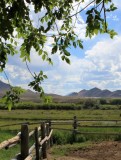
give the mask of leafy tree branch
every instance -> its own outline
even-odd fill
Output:
[[[100,33],[108,33],[112,39],[117,34],[114,30],[109,28],[107,20],[106,13],[114,11],[116,8],[111,0],[93,0],[86,5],[86,6],[79,10],[80,4],[84,4],[85,0],[74,0],[76,1],[70,0],[46,0],[48,1],[43,0],[39,1],[35,0],[1,0],[0,3],[0,71],[4,70],[7,63],[8,55],[13,55],[20,53],[20,57],[25,63],[34,80],[28,84],[35,90],[39,92],[42,96],[44,92],[42,88],[41,82],[48,77],[41,71],[37,75],[36,73],[32,74],[28,66],[27,62],[31,62],[30,54],[32,49],[34,49],[42,59],[43,61],[47,61],[50,65],[53,63],[46,49],[46,45],[48,37],[52,37],[53,41],[51,45],[51,54],[60,53],[61,59],[69,64],[71,63],[69,58],[70,54],[67,49],[72,46],[76,48],[78,45],[82,50],[83,48],[82,40],[78,38],[78,35],[74,32],[74,28],[77,20],[77,15],[81,13],[86,10],[86,36],[91,38],[91,37]],[[31,13],[38,17],[38,20],[31,18]],[[20,40],[22,40],[22,44],[20,45],[20,49],[16,48]],[[75,14],[71,14],[73,9],[75,9]],[[75,22],[73,22],[73,17],[75,17]],[[60,26],[58,26],[58,22],[60,22]],[[77,3],[75,6],[73,2]],[[30,8],[33,7],[33,10]]]

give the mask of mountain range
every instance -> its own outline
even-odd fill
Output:
[[[60,101],[60,99],[67,98],[65,99],[78,98],[85,97],[100,98],[98,97],[105,98],[120,98],[121,96],[121,90],[112,91],[108,90],[107,89],[103,90],[100,89],[95,87],[96,88],[93,88],[89,90],[85,90],[85,89],[78,92],[73,92],[67,95],[68,96],[63,96],[55,94],[45,94],[51,96]],[[29,100],[31,99],[33,101],[40,101],[40,99],[39,94],[34,92],[30,90],[26,90],[26,92],[22,95],[22,99],[25,100]],[[9,90],[10,88],[9,84],[3,83],[5,82],[0,81],[0,97],[2,97],[4,95],[5,91]]]
[[[1,81],[0,82],[0,92],[2,92],[6,90],[10,89],[10,85],[5,83]]]
[[[40,101],[40,97],[39,93],[35,92],[32,91],[28,89],[29,90],[25,90],[27,91],[20,96],[20,97],[22,101],[29,101],[36,102],[40,103],[41,99]],[[6,91],[10,90],[10,85],[6,83],[5,83],[0,80],[0,98],[4,96]],[[51,96],[55,99],[54,100],[58,102],[59,100],[60,102],[64,100],[61,100],[61,97],[64,97],[56,94],[46,94],[47,96]]]
[[[0,97],[2,97],[6,91],[10,89],[10,88],[9,84],[3,83],[5,82],[0,81]]]
[[[84,97],[92,97],[99,98],[97,97],[106,98],[104,97],[111,98],[117,98],[121,97],[121,90],[112,91],[108,90],[107,89],[103,90],[100,89],[95,87],[96,88],[93,88],[89,90],[85,90],[85,89],[78,92],[73,92],[68,95],[69,96]]]

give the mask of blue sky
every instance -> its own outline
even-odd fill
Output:
[[[71,56],[70,58],[71,62],[71,66],[62,61],[58,53],[52,57],[54,64],[53,66],[48,65],[48,63],[41,60],[41,57],[38,57],[34,50],[32,50],[31,57],[31,62],[29,66],[32,72],[39,72],[39,70],[43,70],[48,77],[48,79],[44,81],[42,85],[46,93],[54,93],[58,94],[65,95],[71,92],[77,92],[83,89],[89,89],[95,87],[102,89],[107,89],[114,90],[121,89],[121,5],[118,0],[114,0],[115,5],[119,8],[115,11],[106,16],[109,23],[110,28],[112,28],[119,34],[112,40],[107,34],[101,35],[96,36],[91,39],[85,37],[85,26],[84,17],[80,14],[78,17],[82,23],[78,22],[76,24],[75,31],[83,41],[84,49],[82,50],[78,48],[73,48],[69,49]],[[18,85],[24,88],[28,88],[27,84],[32,80],[32,78],[26,67],[25,63],[24,63],[18,58],[19,54],[13,57],[9,57],[9,59],[5,70],[9,78],[12,85]],[[53,39],[48,38],[46,49],[49,54],[50,50],[50,45]],[[0,79],[5,82],[6,82],[5,74],[0,73]],[[34,20],[35,15],[31,14],[31,16]],[[87,4],[90,0],[86,0]],[[35,24],[36,26],[36,21]]]

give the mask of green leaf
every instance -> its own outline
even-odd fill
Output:
[[[44,53],[42,56],[42,60],[44,61],[46,57],[46,55]]]
[[[43,71],[40,71],[40,75],[43,75]]]
[[[116,37],[117,33],[113,30],[109,30],[108,33],[110,34],[110,38],[113,39],[115,35]]]
[[[39,55],[42,55],[42,51],[43,52],[41,48],[39,51]]]
[[[97,36],[98,32],[98,29],[94,29],[94,32]]]
[[[45,75],[42,76],[46,79],[49,78]]]
[[[70,56],[70,53],[66,50],[64,50],[64,54],[67,56]]]
[[[69,65],[70,63],[70,59],[66,57],[65,56],[65,60]]]
[[[76,49],[76,42],[73,42],[73,45]]]
[[[65,60],[65,56],[64,55],[60,58],[64,61]]]
[[[58,46],[56,44],[52,49],[52,54],[56,53],[58,48]]]

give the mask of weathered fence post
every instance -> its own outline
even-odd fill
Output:
[[[49,122],[48,124],[47,122],[46,127],[47,136],[49,136],[50,131],[49,130]],[[47,144],[47,149],[51,148],[50,147],[50,139],[48,139]]]
[[[28,125],[26,124],[22,124],[21,127],[21,156],[20,156],[22,160],[26,158],[29,154],[29,136]]]
[[[44,121],[41,125],[41,139],[44,139],[46,136],[46,127]],[[47,147],[46,142],[44,142],[42,146],[42,155],[43,159],[46,159],[47,157],[47,149],[46,151]]]
[[[51,134],[50,141],[50,147],[54,146],[53,145],[53,139]],[[49,132],[51,132],[51,121],[49,121]]]
[[[35,131],[35,145],[36,155],[36,159],[34,160],[40,160],[39,147],[38,134],[38,128],[36,126]]]
[[[73,138],[73,142],[77,141],[76,140],[76,137],[77,125],[78,127],[77,122],[77,118],[78,117],[74,116],[73,121],[73,133],[72,134]]]

